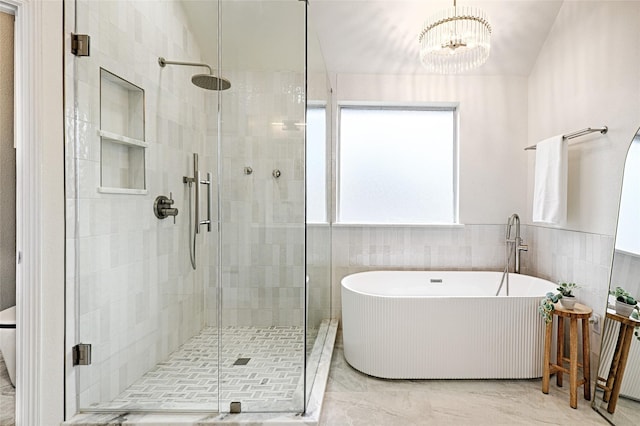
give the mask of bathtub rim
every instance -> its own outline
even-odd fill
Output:
[[[552,292],[556,290],[557,284],[546,279],[525,274],[516,274],[510,271],[509,276],[518,275],[548,284],[549,288],[544,293],[532,295],[520,295],[516,296],[498,295],[489,294],[485,295],[469,295],[459,294],[440,295],[392,294],[382,294],[370,292],[366,292],[359,289],[355,289],[351,286],[345,284],[345,279],[352,277],[378,273],[431,273],[466,273],[470,275],[490,273],[495,274],[499,277],[503,274],[503,271],[492,271],[484,270],[480,271],[470,270],[430,270],[396,269],[376,269],[372,270],[356,272],[346,275],[340,279],[340,286],[343,291],[350,291],[357,294],[368,297],[385,298],[414,299],[430,298],[439,299],[455,298],[460,299],[508,298],[510,299],[523,298],[544,298],[547,292]],[[496,284],[496,292],[498,287],[499,281]]]

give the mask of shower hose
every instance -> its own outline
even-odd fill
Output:
[[[498,296],[500,292],[505,281],[506,276],[506,295],[509,296],[509,266],[513,250],[510,249],[510,245],[516,243],[506,240],[505,253],[506,263],[505,267],[499,287],[495,295]]]
[[[190,255],[190,259],[193,270],[196,270],[196,233],[197,235],[196,229],[193,225],[193,219],[192,221],[193,214],[192,197],[191,192],[192,182],[188,182],[189,190],[189,237],[191,240],[189,243]],[[190,236],[193,231],[193,237]]]

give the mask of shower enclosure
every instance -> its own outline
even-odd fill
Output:
[[[330,114],[330,89],[318,45],[307,24],[308,5],[302,1],[72,0],[65,1],[65,32],[72,35],[74,54],[65,51],[66,56],[67,332],[67,413],[102,411],[303,412],[313,383],[330,316],[330,232],[325,213],[330,190],[326,173],[314,174],[313,185],[307,178],[308,170],[326,171],[327,130]],[[312,199],[317,216],[308,221],[307,202]],[[307,149],[310,134],[321,148]],[[316,119],[307,122],[307,112]]]

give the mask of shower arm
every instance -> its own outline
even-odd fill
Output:
[[[209,74],[213,74],[212,68],[207,64],[203,63],[184,62],[180,61],[171,61],[167,60],[163,57],[159,57],[161,58],[158,58],[158,63],[161,67],[165,67],[167,65],[178,65],[185,66],[200,67],[204,67],[208,68],[209,72]]]

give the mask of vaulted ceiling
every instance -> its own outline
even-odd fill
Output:
[[[309,0],[308,21],[310,28],[309,43],[319,42],[327,69],[331,73],[419,74],[427,73],[418,60],[418,35],[425,20],[438,11],[452,6],[452,0]],[[301,2],[297,0],[232,0],[222,0],[220,4],[223,68],[252,67],[275,69],[299,69],[304,31],[304,15]],[[468,74],[528,76],[563,2],[559,0],[494,0],[476,1],[458,0],[458,5],[480,7],[488,14],[492,28],[492,44],[490,57],[485,65]],[[184,0],[184,9],[195,35],[203,49],[203,54],[215,63],[217,32],[217,2]],[[318,59],[310,58],[311,69],[318,66]]]
[[[311,0],[309,16],[315,24],[328,69],[333,72],[348,73],[422,74],[426,72],[418,61],[419,49],[418,36],[425,20],[438,11],[452,6],[452,1],[435,0],[431,1],[377,0]],[[493,74],[528,75],[532,68],[563,1],[519,0],[468,1],[459,0],[458,5],[479,7],[485,11],[489,17],[492,28],[491,53],[487,63],[469,74]]]

